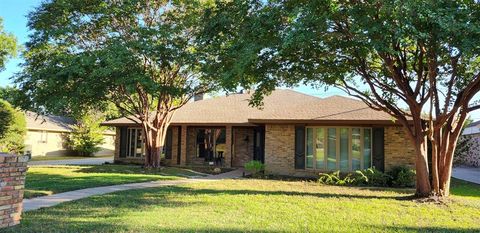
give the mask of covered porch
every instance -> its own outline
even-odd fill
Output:
[[[181,125],[172,127],[172,138],[177,138],[177,151],[176,149],[177,158],[172,157],[170,162],[166,157],[166,162],[172,165],[187,166],[206,166],[229,167],[243,167],[246,162],[253,160],[264,161],[264,128],[260,126],[211,125]]]
[[[225,125],[201,125],[183,124],[181,125],[171,125],[168,130],[165,142],[162,163],[168,166],[190,166],[233,167],[243,167],[245,163],[254,160],[264,161],[265,136],[265,130],[264,126]],[[128,163],[143,163],[145,152],[143,140],[143,134],[140,128],[132,126],[122,126],[117,128],[115,162]]]

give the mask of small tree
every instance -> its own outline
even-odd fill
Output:
[[[24,147],[24,143],[26,132],[26,122],[24,114],[20,111],[12,107],[9,103],[5,101],[0,99],[0,152],[19,154],[23,153]]]
[[[99,125],[105,119],[98,114],[91,113],[87,113],[82,115],[79,121],[72,127],[73,129],[72,133],[68,137],[68,144],[73,150],[77,151],[80,155],[85,156],[92,156],[101,149],[99,145],[103,144],[104,140],[104,133],[107,128]]]

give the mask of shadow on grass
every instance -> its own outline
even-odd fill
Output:
[[[105,175],[100,174],[89,176],[71,176],[56,174],[51,174],[40,172],[28,172],[25,183],[25,189],[28,190],[25,194],[25,198],[31,198],[37,196],[42,196],[42,194],[53,193],[57,193],[93,187],[105,186],[130,183],[143,182],[157,180],[172,180],[176,177],[164,176],[155,176],[143,174],[136,175],[130,174],[111,174],[105,173]]]
[[[309,196],[323,198],[381,199],[403,200],[404,197],[392,196],[321,193],[315,193],[291,191],[269,191],[236,189],[235,190],[196,189],[182,186],[171,186],[167,187],[125,191],[96,196],[86,199],[65,203],[55,207],[42,209],[24,214],[22,224],[6,230],[5,232],[242,232],[246,231],[255,232],[277,232],[260,229],[250,229],[232,225],[226,228],[195,228],[195,226],[182,224],[174,225],[174,227],[147,223],[139,225],[133,223],[114,220],[136,213],[155,213],[150,209],[158,207],[175,208],[192,207],[196,210],[201,211],[206,208],[211,208],[211,203],[204,202],[199,198],[177,198],[183,196],[193,196],[197,195],[218,196],[228,198],[228,195],[280,195],[304,197]],[[444,227],[429,227],[391,226],[372,225],[365,227],[374,230],[398,232],[479,232],[480,228],[470,229],[461,229]]]
[[[421,227],[401,226],[371,226],[372,232],[375,232],[375,230],[382,229],[381,232],[386,232],[384,231],[393,232],[422,232],[441,233],[443,232],[448,233],[476,233],[480,232],[480,227],[474,228],[467,228],[469,229],[462,228],[440,227]]]
[[[308,197],[306,196],[321,198],[343,198],[366,199],[378,199],[401,200],[411,200],[413,197],[413,195],[399,196],[393,196],[371,195],[343,194],[336,193],[318,192],[308,192],[286,191],[274,191],[252,190],[239,190],[231,189],[227,190],[205,189],[194,189],[183,187],[175,187],[182,190],[177,190],[177,192],[184,193],[206,194],[211,195],[223,194],[230,195],[276,195],[295,196]]]
[[[195,172],[180,168],[172,167],[166,167],[146,169],[138,165],[126,165],[108,164],[103,165],[89,166],[79,166],[80,168],[75,172],[84,173],[99,173],[122,174],[128,174],[147,175],[170,176],[177,176],[184,177],[195,176],[199,176],[199,174]]]

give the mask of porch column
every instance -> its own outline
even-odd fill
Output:
[[[185,125],[181,125],[181,128],[179,129],[181,132],[181,149],[180,164],[181,166],[185,166],[186,165],[187,155],[187,126]]]
[[[172,166],[178,166],[177,161],[179,161],[179,150],[180,140],[179,135],[180,131],[180,127],[176,127],[170,126],[172,131],[172,138],[171,153],[172,155],[171,160],[169,165]]]
[[[226,145],[225,156],[224,167],[231,167],[232,161],[232,126],[226,126]]]

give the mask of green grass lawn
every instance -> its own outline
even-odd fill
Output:
[[[451,200],[444,204],[420,203],[409,198],[414,190],[408,189],[390,189],[325,186],[312,182],[263,180],[228,180],[179,186],[126,191],[113,193],[62,204],[54,207],[24,213],[21,224],[6,231],[9,232],[233,232],[456,232],[480,232],[480,186],[454,180]]]
[[[103,155],[101,156],[88,157],[76,156],[34,156],[29,160],[32,161],[45,161],[58,160],[62,160],[79,159],[98,158],[100,158],[113,157],[113,155]]]
[[[198,176],[198,174],[190,170],[170,167],[159,170],[143,170],[140,166],[128,165],[93,165],[83,166],[53,165],[51,166],[36,166],[30,167],[27,173],[25,188],[25,198],[29,198],[80,189],[101,186],[157,180],[168,180],[179,179],[188,176]]]

